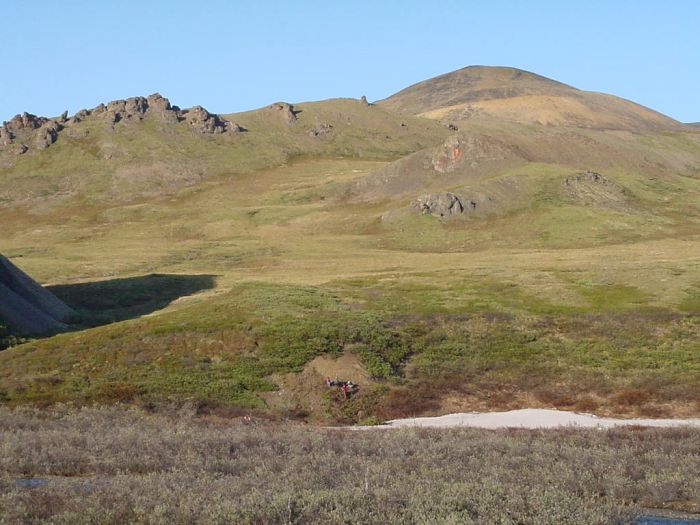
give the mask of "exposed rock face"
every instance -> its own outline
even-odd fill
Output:
[[[110,122],[115,123],[125,120],[137,119],[139,120],[143,119],[148,108],[148,101],[143,97],[132,97],[125,100],[116,100],[109,102],[106,106],[105,112],[106,117]]]
[[[41,150],[45,149],[55,142],[58,137],[58,133],[63,127],[57,121],[49,121],[40,128],[34,138],[33,145],[36,149]]]
[[[458,134],[450,137],[432,157],[432,165],[435,170],[442,173],[449,173],[454,171],[465,164],[475,168],[480,162],[506,159],[511,152],[507,146],[495,140],[488,140],[478,136]]]
[[[297,116],[292,105],[285,102],[277,102],[267,107],[267,109],[274,112],[279,113],[280,117],[288,124],[292,124],[297,120]]]
[[[14,135],[11,131],[4,126],[0,128],[0,146],[8,146],[14,142]]]
[[[66,328],[66,322],[74,315],[73,311],[61,301],[19,269],[6,258],[0,255],[0,316],[16,334],[36,334],[60,330]]]
[[[451,172],[458,166],[463,155],[463,143],[457,136],[450,137],[443,145],[442,149],[438,154],[433,157],[432,163],[435,170],[442,173]]]
[[[163,97],[158,93],[155,93],[147,97],[147,101],[148,111],[155,114],[163,121],[167,123],[177,123],[179,120],[179,110],[173,108],[167,98]]]
[[[361,95],[360,101],[363,105],[368,106],[372,105],[368,102],[367,97],[363,95],[362,97]]]
[[[465,210],[465,206],[457,195],[449,192],[444,193],[433,193],[424,195],[413,201],[410,206],[412,210],[425,214],[443,217],[462,214]],[[466,203],[469,209],[475,209],[476,203],[470,201]]]
[[[49,119],[24,112],[23,114],[14,116],[9,122],[2,123],[4,128],[14,133],[17,133],[23,130],[32,130],[40,127],[49,120]]]
[[[217,134],[226,132],[227,130],[229,122],[224,120],[215,114],[210,114],[207,110],[200,106],[195,106],[187,111],[185,115],[186,120],[194,130],[200,133],[213,133]]]
[[[145,97],[134,97],[112,101],[106,104],[101,104],[90,110],[84,108],[69,118],[66,111],[57,119],[53,120],[26,113],[14,117],[0,128],[0,147],[11,153],[22,154],[29,150],[43,150],[55,143],[64,128],[69,128],[68,135],[74,137],[85,136],[89,131],[74,126],[92,117],[102,119],[112,126],[120,122],[140,121],[147,117],[156,119],[167,124],[176,124],[185,118],[194,131],[205,134],[215,134],[228,132],[239,133],[246,131],[243,127],[227,121],[199,106],[183,111],[179,108],[170,104],[169,100],[158,93]],[[290,105],[281,103],[280,108],[283,114],[289,112],[294,119],[296,118]]]

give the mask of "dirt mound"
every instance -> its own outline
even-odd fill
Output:
[[[75,314],[70,308],[0,254],[0,318],[4,320],[15,333],[22,334],[35,334],[60,330],[66,328],[66,322]]]

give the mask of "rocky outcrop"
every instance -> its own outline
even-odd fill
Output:
[[[572,176],[566,177],[563,182],[563,193],[567,199],[578,205],[612,209],[621,212],[631,211],[633,207],[624,188],[614,181],[595,171],[588,170]]]
[[[62,125],[55,121],[49,121],[39,128],[34,137],[32,144],[36,149],[41,150],[45,149],[55,142],[57,140],[59,131],[64,127]]]
[[[19,143],[19,140],[28,140],[34,148],[41,150],[49,146],[55,142],[58,136],[58,132],[64,127],[59,122],[25,112],[12,118],[9,122],[4,122],[2,127],[0,127],[0,147],[9,148],[9,151],[19,155],[24,153],[30,148],[24,143]],[[16,146],[10,147],[16,143]]]
[[[90,110],[84,109],[82,109],[77,112],[74,116],[70,118],[68,122],[71,123],[77,123],[81,122],[87,118],[91,114]]]
[[[152,116],[166,123],[178,123],[181,119],[180,110],[170,104],[169,100],[158,93],[155,93],[146,97],[133,97],[126,99],[114,100],[106,104],[101,104],[91,110],[82,110],[73,117],[73,122],[79,122],[91,115],[97,116],[101,115],[108,120],[112,125],[123,121],[142,120],[147,116]]]
[[[9,129],[4,126],[0,127],[0,147],[4,146],[8,146],[13,144],[15,136]]]
[[[476,203],[472,201],[463,202],[455,193],[446,192],[444,193],[432,193],[424,195],[413,201],[410,206],[412,210],[424,214],[429,214],[435,216],[444,217],[463,214],[466,209],[472,209],[476,208]]]
[[[279,116],[285,123],[290,124],[294,123],[297,119],[297,113],[292,105],[288,103],[284,102],[278,102],[270,105],[265,108],[272,112],[279,115]]]
[[[158,93],[144,97],[134,97],[112,101],[106,104],[101,104],[91,109],[82,109],[70,118],[65,111],[55,120],[26,113],[14,117],[0,128],[0,148],[11,153],[22,154],[29,150],[42,150],[48,148],[58,140],[60,132],[65,128],[73,129],[67,135],[74,137],[84,136],[89,131],[73,126],[92,118],[102,119],[112,127],[121,122],[138,122],[146,118],[154,118],[166,124],[176,124],[185,119],[196,133],[215,134],[230,132],[239,133],[246,131],[244,128],[209,112],[201,106],[196,106],[183,112],[179,107],[171,105],[169,100]],[[296,118],[290,105],[287,109],[282,105],[281,110],[284,115],[287,110]]]
[[[369,106],[371,105],[368,101],[365,95],[361,96],[360,101],[364,106]]]
[[[61,330],[67,327],[66,323],[74,316],[74,311],[0,254],[0,318],[6,322],[14,333],[21,334],[37,334]]]
[[[147,108],[149,113],[152,113],[165,123],[177,123],[180,119],[179,110],[171,106],[170,102],[167,98],[163,97],[158,93],[155,93],[147,97]]]
[[[185,113],[185,118],[195,132],[209,134],[216,134],[223,133],[227,131],[230,123],[220,118],[218,115],[209,113],[207,110],[200,106],[194,106]]]
[[[43,117],[39,117],[29,113],[25,112],[20,115],[19,114],[14,117],[8,122],[3,122],[3,128],[16,134],[23,130],[33,130],[40,127],[50,119]]]
[[[461,134],[450,136],[433,155],[431,159],[433,168],[440,173],[450,173],[464,166],[475,167],[485,161],[496,161],[505,159],[512,155],[512,148],[491,137]]]
[[[143,119],[148,108],[147,100],[143,97],[132,97],[125,100],[115,100],[108,103],[105,109],[104,114],[108,121],[115,124],[124,120]]]

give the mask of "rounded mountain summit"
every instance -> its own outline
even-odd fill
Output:
[[[394,111],[444,121],[485,120],[509,121],[530,124],[553,125],[601,129],[612,129],[639,132],[684,129],[683,124],[667,116],[633,102],[607,94],[585,91],[527,71],[509,67],[470,66],[411,85],[376,104]]]

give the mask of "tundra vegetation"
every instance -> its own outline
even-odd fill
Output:
[[[648,429],[528,431],[492,431],[461,429],[348,430],[315,428],[293,423],[280,424],[254,418],[248,423],[194,416],[193,406],[172,414],[149,414],[137,409],[101,407],[80,409],[59,407],[48,410],[0,408],[0,506],[3,523],[104,524],[137,523],[151,524],[306,523],[515,523],[607,525],[629,523],[652,507],[689,511],[700,511],[699,449],[700,433],[697,429]]]
[[[0,146],[0,251],[76,311],[69,330],[55,335],[19,334],[1,326],[0,401],[7,411],[8,443],[31,427],[24,450],[7,444],[4,505],[15,519],[76,522],[79,510],[99,521],[191,522],[193,514],[211,512],[209,522],[332,521],[352,508],[359,522],[421,522],[440,515],[446,521],[567,523],[607,523],[626,520],[641,506],[673,502],[697,510],[691,469],[698,433],[684,430],[537,433],[404,431],[370,434],[283,427],[273,434],[264,427],[228,429],[206,418],[249,416],[323,424],[375,423],[395,417],[475,410],[551,407],[617,416],[691,417],[700,415],[700,137],[698,130],[616,97],[588,93],[511,68],[470,68],[413,87],[377,104],[348,98],[292,105],[280,103],[245,113],[214,116],[199,108],[176,110],[160,96],[116,102],[55,121],[20,115]],[[77,451],[67,463],[58,454],[41,456],[42,467],[23,466],[33,444],[52,435]],[[324,385],[326,373],[360,383],[360,391],[348,400]],[[192,410],[201,419],[181,420],[100,405],[130,405],[148,411]],[[12,476],[52,476],[50,484],[31,491],[12,488]],[[149,463],[139,446],[157,458],[161,449],[171,451],[162,464],[131,467],[127,456]],[[101,455],[125,454],[125,466],[104,471]],[[97,508],[113,509],[98,518]]]

